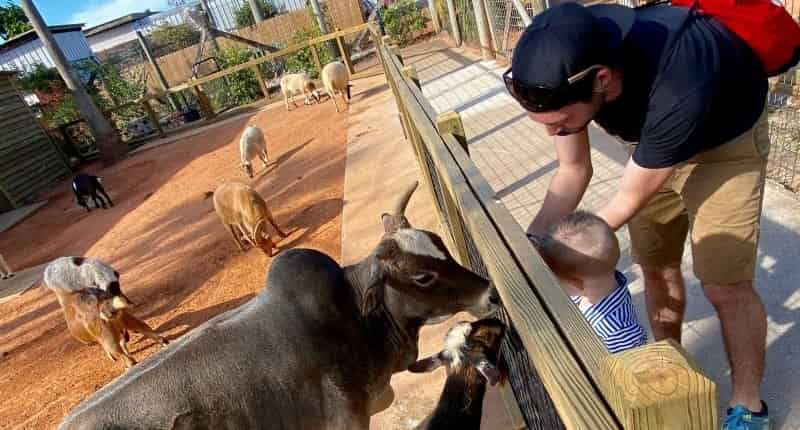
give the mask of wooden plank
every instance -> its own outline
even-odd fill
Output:
[[[204,119],[213,119],[216,115],[209,99],[205,92],[203,90],[201,86],[194,86],[192,88],[197,98],[200,109]]]
[[[356,73],[355,72],[354,67],[349,54],[346,49],[344,44],[344,40],[342,36],[336,37],[336,41],[340,54],[350,76]],[[336,31],[338,32],[339,30],[337,27]]]
[[[164,137],[165,135],[164,131],[160,123],[159,119],[151,105],[149,100],[145,100],[141,102],[142,106],[146,113],[150,121],[156,129],[159,136]]]
[[[621,418],[625,429],[667,429],[702,430],[719,428],[716,403],[716,387],[713,381],[704,376],[699,367],[677,343],[671,340],[666,340],[606,357],[603,363],[604,386],[602,391],[610,393],[609,401],[615,409],[622,411]]]
[[[314,44],[310,44],[309,47],[312,54],[313,59],[319,73],[321,74],[322,70],[322,66],[316,46]]]
[[[255,66],[251,69],[254,74],[259,84],[259,87],[264,97],[267,98],[269,97],[269,92],[268,87],[261,74],[260,68],[259,66]]]
[[[451,136],[441,137],[414,94],[414,87],[403,81],[396,64],[389,64],[390,77],[398,82],[398,93],[423,139],[435,162],[445,186],[452,191],[467,226],[484,258],[484,262],[519,333],[533,364],[568,429],[611,429],[619,427],[619,423],[609,410],[603,398],[598,395],[595,384],[578,361],[574,359],[572,349],[563,337],[563,333],[537,295],[533,293],[533,285],[521,270],[518,262],[511,254],[504,240],[500,237],[493,221],[487,217],[481,196],[474,191],[450,151],[449,146],[461,147]],[[568,310],[573,314],[572,326],[583,326],[591,330],[583,318],[572,305]],[[591,337],[587,340],[604,349],[595,334],[589,330]],[[553,276],[546,271],[546,281],[552,286],[557,285]],[[528,242],[530,258],[534,258],[534,250]],[[524,237],[518,224],[511,219],[519,233]],[[607,355],[607,351],[599,350],[601,357]],[[462,151],[466,161],[471,162]],[[480,174],[475,170],[473,176]]]

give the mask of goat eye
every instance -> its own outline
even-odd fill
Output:
[[[436,278],[433,274],[427,272],[424,272],[411,276],[411,279],[417,284],[423,286],[428,286],[434,282]]]

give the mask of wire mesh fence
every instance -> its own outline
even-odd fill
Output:
[[[491,31],[495,42],[495,47],[499,55],[510,61],[513,51],[513,49],[525,27],[522,17],[518,11],[510,0],[485,0],[487,13]],[[522,3],[525,7],[527,14],[532,17],[544,10],[545,6],[544,0],[522,0]]]

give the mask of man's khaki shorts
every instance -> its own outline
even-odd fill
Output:
[[[752,280],[754,276],[767,161],[770,145],[766,111],[752,128],[733,140],[713,149],[699,154],[679,166],[664,186],[628,224],[632,245],[633,258],[637,263],[647,266],[661,266],[681,263],[687,233],[691,231],[691,241],[695,275],[705,284],[729,284]]]

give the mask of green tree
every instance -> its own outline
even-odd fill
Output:
[[[381,11],[381,17],[386,33],[390,36],[402,46],[406,45],[412,41],[416,32],[424,28],[425,18],[414,0],[401,0],[382,10]]]
[[[235,15],[235,20],[237,28],[241,28],[254,25],[255,21],[251,9],[249,2],[245,1],[241,7],[237,11]],[[270,18],[279,14],[279,10],[271,3],[266,0],[259,0],[264,19]]]
[[[187,24],[173,24],[165,23],[158,26],[150,33],[149,37],[155,56],[161,56],[185,48],[198,43],[201,35],[200,31],[195,29]]]
[[[306,72],[312,78],[318,78],[320,71],[316,67],[310,47],[306,47],[287,57],[286,66],[288,72]],[[312,27],[296,30],[291,39],[292,44],[305,42],[307,40],[321,36],[320,30],[316,25],[312,25]],[[317,44],[316,48],[322,67],[335,59],[325,44]]]
[[[218,109],[233,106],[237,106],[253,102],[258,99],[261,93],[260,87],[254,71],[247,69],[227,75],[227,79],[218,79],[211,82],[218,86],[224,86],[216,91],[212,92],[212,101]],[[217,57],[217,59],[220,69],[226,69],[246,62],[254,57],[253,51],[243,48],[235,47],[225,49],[221,49]]]
[[[8,0],[5,5],[0,6],[0,38],[4,39],[8,39],[22,33],[26,32],[32,28],[21,7]]]

